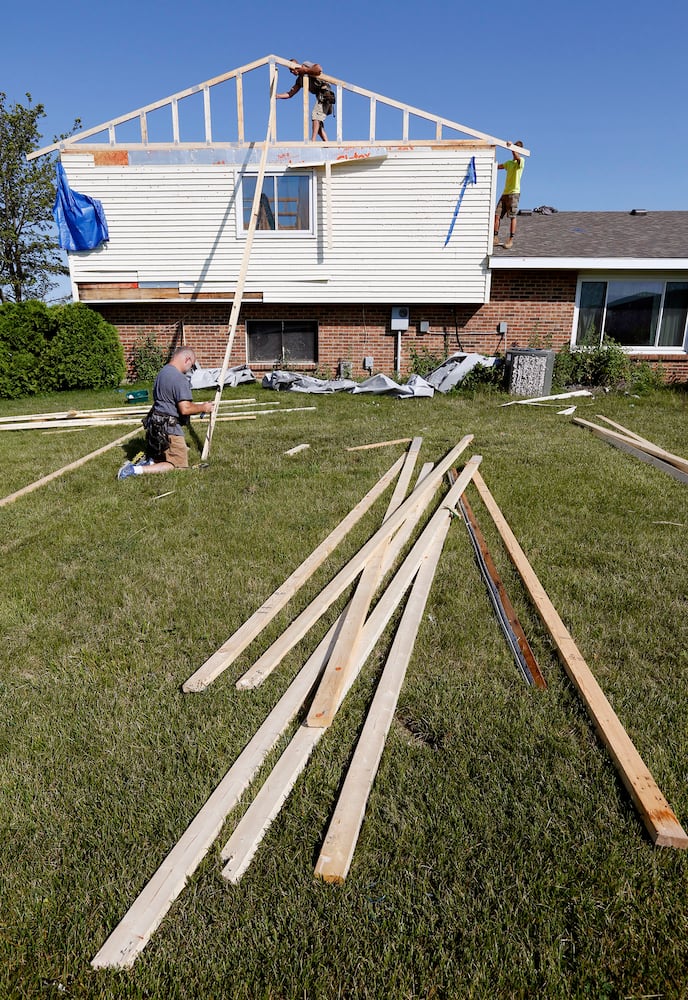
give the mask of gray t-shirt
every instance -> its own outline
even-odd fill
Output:
[[[190,379],[171,364],[167,364],[161,370],[156,377],[153,387],[154,408],[159,412],[173,416],[179,420],[180,416],[177,403],[183,400],[193,401]],[[182,428],[178,421],[170,432],[174,435],[183,435]]]

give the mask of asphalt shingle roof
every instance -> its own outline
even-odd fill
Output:
[[[649,211],[645,214],[633,214],[629,212],[563,212],[519,214],[515,239],[511,251],[496,246],[494,253],[495,257],[611,258],[636,258],[640,260],[671,258],[688,258],[688,211]],[[500,239],[505,242],[508,234],[508,219],[502,219]]]

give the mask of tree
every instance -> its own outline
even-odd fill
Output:
[[[6,105],[6,94],[0,91],[0,302],[19,302],[29,298],[42,298],[56,284],[52,277],[69,273],[55,236],[52,209],[55,194],[54,181],[54,158],[46,156],[32,161],[26,161],[26,154],[38,148],[41,137],[37,122],[46,115],[43,104],[33,105],[31,95],[27,93],[28,105]]]

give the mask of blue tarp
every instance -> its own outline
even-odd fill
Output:
[[[56,165],[56,196],[53,208],[53,214],[58,230],[59,247],[71,251],[79,251],[93,249],[109,239],[108,227],[102,203],[96,199],[74,191],[70,187],[62,164],[58,161]]]

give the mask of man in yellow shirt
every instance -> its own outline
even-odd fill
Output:
[[[512,159],[498,165],[498,169],[506,170],[506,181],[502,195],[497,204],[494,223],[494,244],[498,245],[500,221],[507,214],[510,221],[510,235],[504,247],[509,250],[512,246],[516,228],[521,178],[524,166],[524,162],[514,147],[523,147],[523,141],[517,141],[514,145],[507,143],[508,147],[512,149]]]

